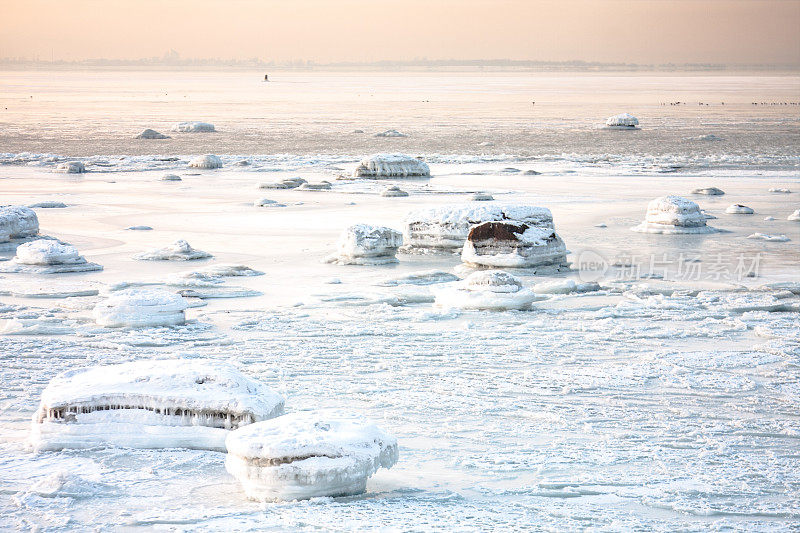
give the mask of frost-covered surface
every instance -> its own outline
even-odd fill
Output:
[[[429,166],[422,160],[418,158],[403,154],[380,153],[369,156],[363,159],[353,171],[353,177],[360,178],[397,178],[430,177],[430,172]]]
[[[403,243],[403,237],[401,233],[391,228],[364,224],[357,224],[346,228],[341,234],[337,246],[337,253],[326,258],[324,262],[346,265],[352,264],[363,265],[377,265],[397,262],[395,255],[398,249]]]
[[[748,239],[761,240],[772,242],[787,242],[792,240],[783,234],[779,235],[771,235],[757,232],[752,234],[747,237]]]
[[[340,496],[360,494],[366,490],[366,481],[381,467],[390,468],[397,462],[399,454],[397,439],[362,416],[334,410],[322,410],[293,413],[240,428],[230,433],[226,440],[227,453],[226,468],[241,484],[248,497],[259,501],[296,500],[327,496]]]
[[[223,165],[222,161],[219,156],[211,154],[204,154],[196,157],[189,162],[188,166],[192,168],[205,169],[214,169],[221,168]]]
[[[406,216],[404,233],[406,245],[413,248],[450,250],[460,248],[464,245],[471,227],[484,222],[509,220],[525,223],[532,226],[553,228],[552,215],[548,209],[533,206],[492,203],[485,204],[471,204],[449,205],[412,211]]]
[[[39,407],[33,416],[30,441],[35,451],[116,446],[136,448],[168,448],[179,447],[224,451],[224,440],[230,430],[275,417],[283,412],[284,398],[263,384],[244,375],[229,364],[206,360],[180,359],[139,361],[108,366],[96,366],[69,370],[52,379],[42,393]]]
[[[12,206],[0,206],[0,243],[5,243],[15,239],[22,239],[32,237],[37,235],[39,231],[39,224],[37,214],[29,207],[10,205]]]
[[[162,289],[149,289],[132,288],[119,291],[95,305],[92,313],[97,324],[106,327],[128,327],[132,328],[181,325],[185,323],[185,316],[184,311],[188,306],[186,300],[180,295]]]
[[[648,204],[645,220],[639,225],[631,229],[638,232],[649,233],[677,234],[686,233],[710,233],[717,230],[706,225],[707,218],[696,203],[678,196],[666,196],[655,199]]]
[[[85,166],[83,162],[79,161],[69,161],[67,162],[59,163],[55,169],[56,172],[61,173],[73,174],[86,172]]]
[[[533,291],[523,286],[519,279],[503,271],[488,270],[473,273],[462,281],[436,289],[434,293],[436,305],[445,308],[452,308],[486,310],[521,310],[528,309],[536,297]]]
[[[609,117],[606,121],[606,126],[609,127],[624,128],[628,128],[632,129],[637,127],[639,123],[638,119],[634,116],[628,113],[623,113],[613,116]]]
[[[155,130],[149,128],[144,130],[139,134],[134,137],[140,139],[166,139],[170,138],[170,137]]]
[[[714,196],[725,195],[724,191],[716,187],[707,187],[705,188],[700,188],[692,190],[692,194],[707,195]]]
[[[792,221],[800,221],[800,209],[793,211],[789,216],[788,214],[787,220]]]
[[[733,204],[726,208],[725,212],[728,214],[754,214],[754,210],[747,206],[740,204]]]
[[[172,131],[177,132],[189,133],[206,132],[212,132],[216,131],[214,124],[203,122],[196,121],[194,122],[183,122],[177,123],[172,126]]]
[[[544,267],[567,268],[567,264],[565,244],[552,227],[552,222],[537,226],[519,222],[484,222],[471,228],[461,254],[462,261],[470,265],[509,268],[531,268]]]
[[[213,257],[210,253],[200,250],[195,249],[186,241],[181,239],[167,246],[138,254],[134,255],[134,259],[141,260],[174,261],[183,261],[203,259]]]
[[[51,239],[38,239],[33,241],[20,244],[16,249],[16,256],[6,263],[0,263],[0,272],[51,274],[56,274],[74,272],[85,272],[102,270],[103,266],[87,261],[74,246]]]

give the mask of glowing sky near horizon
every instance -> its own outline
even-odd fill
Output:
[[[640,63],[688,63],[800,64],[800,0],[297,0],[0,0],[0,57],[77,60],[98,58],[129,59],[158,56],[173,48],[184,57],[236,59],[257,58],[276,61],[311,60],[319,62],[427,59],[510,59],[558,61],[575,60]]]

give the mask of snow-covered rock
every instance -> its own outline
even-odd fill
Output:
[[[172,125],[172,131],[177,132],[187,132],[191,133],[202,132],[212,132],[216,131],[214,125],[210,123],[204,122],[182,122]]]
[[[475,272],[462,281],[442,287],[434,291],[436,305],[445,308],[453,308],[487,310],[519,310],[529,308],[532,302],[537,299],[533,291],[524,287],[519,279],[503,271],[488,270]]]
[[[140,139],[167,139],[171,137],[149,128],[144,130],[139,134],[134,137]]]
[[[287,178],[280,181],[274,182],[266,182],[259,184],[259,188],[264,189],[292,189],[297,188],[308,182],[304,179],[299,177],[293,178]]]
[[[760,233],[753,233],[747,237],[748,239],[761,240],[772,242],[787,242],[791,240],[787,236],[783,234],[779,235],[772,235]]]
[[[393,263],[398,262],[395,256],[397,249],[403,244],[403,238],[401,233],[390,228],[363,224],[356,224],[345,229],[339,239],[337,253],[325,258],[325,262],[343,265],[355,264],[360,265],[375,265]]]
[[[5,243],[15,239],[23,239],[32,237],[37,235],[39,230],[39,224],[37,215],[31,208],[23,206],[0,206],[0,243]]]
[[[382,197],[408,197],[409,193],[401,189],[397,186],[391,186],[384,190],[381,194]]]
[[[198,156],[191,160],[187,165],[192,168],[205,169],[214,169],[221,168],[223,165],[222,160],[218,156],[211,154],[207,154]]]
[[[627,129],[634,129],[640,124],[637,118],[627,113],[623,113],[608,118],[606,121],[606,127],[610,128]]]
[[[555,271],[568,268],[564,241],[556,234],[551,221],[539,226],[513,221],[503,221],[501,222],[486,222],[473,226],[469,232],[461,254],[462,261],[468,265],[513,268],[527,268],[548,267]]]
[[[487,193],[477,192],[471,196],[471,200],[474,201],[493,201],[494,199],[492,195]]]
[[[82,162],[78,161],[71,161],[69,162],[64,162],[57,165],[55,171],[59,173],[66,173],[71,174],[78,173],[82,173],[86,172],[85,166]]]
[[[285,207],[285,205],[273,200],[266,198],[262,198],[255,201],[253,205],[256,207]]]
[[[161,179],[161,181],[182,181],[181,177],[175,174],[165,174]]]
[[[792,221],[800,221],[800,209],[799,209],[797,210],[796,210],[787,217],[787,220]]]
[[[393,129],[390,129],[383,132],[378,133],[373,136],[378,137],[407,137],[407,134],[402,133],[397,130]]]
[[[430,170],[427,164],[423,161],[417,158],[403,154],[392,154],[385,153],[381,154],[375,154],[365,158],[358,165],[353,172],[353,177],[360,178],[370,178],[374,179],[385,178],[399,178],[430,177]]]
[[[648,204],[645,220],[638,226],[631,229],[634,231],[648,233],[674,234],[691,233],[710,233],[717,230],[706,225],[706,216],[702,214],[697,204],[684,198],[676,196],[666,196],[655,199]]]
[[[185,310],[188,306],[187,301],[179,295],[162,289],[129,288],[113,293],[106,299],[96,304],[93,310],[93,316],[98,325],[106,327],[125,327],[132,328],[183,325],[185,321]]]
[[[230,433],[226,440],[227,453],[225,469],[241,483],[247,497],[260,501],[293,500],[352,495],[365,492],[367,479],[381,467],[390,468],[397,462],[399,453],[396,439],[361,416],[335,411],[313,411],[293,413],[243,427]]]
[[[695,189],[690,194],[707,195],[715,196],[720,195],[725,195],[724,191],[716,187],[708,187]]]
[[[406,218],[404,233],[407,247],[424,251],[433,250],[453,250],[462,248],[472,226],[490,221],[513,221],[522,222],[532,226],[553,228],[552,216],[549,210],[545,208],[522,205],[510,205],[495,203],[472,203],[457,205],[449,205],[412,211]]]
[[[102,270],[103,266],[88,262],[84,257],[80,255],[77,249],[71,245],[50,239],[40,239],[21,244],[16,248],[16,256],[6,263],[0,263],[0,272],[23,272],[43,274],[48,274],[95,271]]]
[[[65,372],[53,378],[43,392],[40,404],[32,420],[31,444],[36,451],[113,446],[140,448],[172,448],[177,447],[225,451],[225,437],[233,430],[283,413],[284,399],[265,385],[246,376],[226,363],[197,359],[175,359],[171,360],[144,360],[114,365],[81,368]]]
[[[787,194],[792,193],[790,192],[792,191],[787,188],[771,188],[770,187],[769,192],[774,193],[780,193]]]
[[[33,209],[36,208],[42,208],[46,209],[57,208],[65,208],[68,206],[64,203],[59,201],[54,201],[43,201],[28,205],[28,207]]]
[[[212,257],[212,254],[192,248],[187,241],[181,239],[167,246],[138,254],[134,256],[134,259],[141,260],[158,260],[181,261],[203,259]]]
[[[724,211],[728,214],[754,214],[754,210],[751,208],[741,204],[732,204]]]

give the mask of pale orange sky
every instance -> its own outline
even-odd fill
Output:
[[[398,60],[426,57],[430,59],[486,59],[499,58],[560,61],[569,60],[640,63],[691,62],[769,64],[800,64],[800,0],[339,0],[0,0],[0,57],[15,57],[71,60],[102,57],[120,59],[160,56],[172,48],[185,57],[239,59],[255,57],[277,61],[304,59],[320,62]]]

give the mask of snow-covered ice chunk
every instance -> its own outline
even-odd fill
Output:
[[[71,245],[50,239],[40,239],[21,244],[16,248],[16,256],[10,261],[0,264],[0,272],[23,272],[43,274],[48,274],[95,271],[102,270],[103,266],[88,262],[84,257],[80,255],[77,249]]]
[[[423,177],[430,177],[430,170],[427,164],[420,159],[408,155],[395,153],[395,154],[384,153],[372,155],[363,159],[353,172],[353,177],[360,178],[400,178]]]
[[[772,216],[767,216],[762,220],[767,221],[773,221],[776,219]]]
[[[207,154],[198,156],[191,160],[187,165],[192,168],[205,169],[214,169],[221,168],[223,165],[222,160],[218,156],[211,154]]]
[[[138,225],[134,226],[130,226],[126,228],[126,230],[141,231],[148,231],[153,230],[153,228],[149,226],[143,225]]]
[[[724,211],[728,214],[754,214],[754,210],[747,206],[740,204],[732,204]]]
[[[474,201],[493,201],[494,199],[492,195],[487,193],[477,192],[471,196],[471,200]]]
[[[786,194],[791,193],[791,192],[792,191],[787,188],[770,188],[768,192],[775,193],[782,193]]]
[[[373,136],[378,137],[407,137],[407,134],[402,133],[397,130],[393,129],[390,129],[383,132],[378,133]]]
[[[216,131],[214,125],[210,123],[204,122],[182,122],[172,125],[172,131],[177,132],[188,132],[192,133],[199,132],[212,132]]]
[[[225,451],[225,437],[234,429],[280,415],[283,411],[284,399],[262,383],[247,377],[226,363],[195,359],[175,359],[171,360],[144,360],[114,365],[81,368],[65,372],[53,378],[43,392],[40,404],[32,420],[31,444],[36,451],[112,446],[140,448],[168,448],[177,447]]]
[[[638,119],[634,116],[627,113],[624,113],[609,117],[606,121],[606,127],[624,129],[635,129],[639,124]]]
[[[317,497],[334,497],[365,493],[367,479],[381,467],[390,468],[397,462],[399,454],[397,440],[362,416],[336,411],[312,411],[293,413],[246,426],[230,433],[226,440],[227,453],[225,469],[241,483],[247,497],[260,501],[295,500]]]
[[[401,189],[397,186],[391,186],[384,190],[381,194],[382,197],[408,197],[409,193]]]
[[[451,250],[462,248],[472,226],[489,221],[513,221],[522,222],[532,226],[553,228],[552,216],[549,210],[545,208],[522,205],[508,205],[496,203],[471,204],[449,205],[412,211],[407,215],[404,230],[406,245],[412,248],[426,250]]]
[[[293,178],[287,178],[280,181],[274,182],[266,182],[259,184],[259,188],[264,189],[292,189],[300,187],[303,183],[304,184],[308,182],[304,179],[299,177]]]
[[[760,233],[753,233],[747,237],[748,239],[761,240],[772,242],[787,242],[791,240],[787,236],[783,234],[779,235],[772,235]]]
[[[35,212],[30,207],[13,206],[0,206],[0,243],[10,242],[13,239],[21,239],[33,237],[38,234],[39,228],[38,218]]]
[[[173,182],[178,181],[182,181],[181,177],[175,174],[165,174],[161,179],[161,181],[168,181]]]
[[[689,233],[710,233],[717,230],[706,225],[706,216],[702,214],[698,205],[690,200],[677,196],[666,196],[655,199],[648,204],[645,220],[638,226],[631,229],[634,231],[648,233],[674,234]]]
[[[93,312],[93,316],[98,325],[106,327],[125,327],[132,328],[183,325],[185,321],[185,310],[188,306],[187,301],[180,295],[161,289],[152,289],[130,288],[114,293],[109,297],[95,305]]]
[[[54,208],[65,208],[68,206],[64,203],[59,201],[54,201],[43,201],[28,205],[29,208],[47,208],[45,209]]]
[[[155,130],[149,128],[144,130],[139,134],[134,137],[140,139],[169,139],[170,137]]]
[[[716,135],[712,134],[703,134],[705,135],[700,135],[696,137],[689,138],[688,140],[699,141],[723,141],[724,139]]]
[[[462,281],[435,290],[435,302],[438,307],[485,310],[494,310],[527,309],[536,298],[534,292],[524,287],[519,279],[506,272],[489,270],[475,272]]]
[[[690,193],[701,195],[710,195],[714,196],[719,195],[725,195],[724,191],[716,187],[708,187],[695,189]]]
[[[160,260],[181,261],[203,259],[212,257],[212,254],[192,248],[190,244],[186,241],[181,239],[167,246],[138,254],[134,256],[134,259],[141,260]]]
[[[363,224],[356,224],[345,229],[339,239],[337,253],[325,258],[325,262],[343,265],[355,264],[360,265],[376,265],[398,262],[395,256],[397,249],[403,244],[403,238],[401,233],[390,228]]]
[[[539,294],[562,294],[579,293],[592,292],[600,290],[600,285],[596,282],[579,283],[572,280],[554,280],[537,283],[533,288],[534,293]]]
[[[273,200],[266,198],[262,198],[255,201],[253,205],[256,207],[285,207],[285,205]]]
[[[459,280],[458,276],[448,272],[432,270],[432,271],[417,272],[405,276],[384,281],[379,285],[387,286],[410,285],[429,285],[443,283],[447,283]]]
[[[57,165],[55,171],[59,173],[66,173],[71,174],[78,173],[82,173],[86,172],[85,166],[82,162],[78,161],[71,161],[69,162],[64,162]]]
[[[531,268],[551,266],[567,268],[566,251],[565,244],[552,227],[552,222],[548,222],[541,226],[531,225],[522,222],[504,221],[502,222],[486,222],[473,226],[470,230],[461,255],[462,261],[470,265],[515,268]]]
[[[333,188],[330,182],[324,180],[317,183],[312,183],[306,182],[300,185],[299,189],[304,190],[329,190]]]
[[[792,221],[800,221],[800,209],[799,209],[797,210],[796,210],[787,217],[787,220]]]

